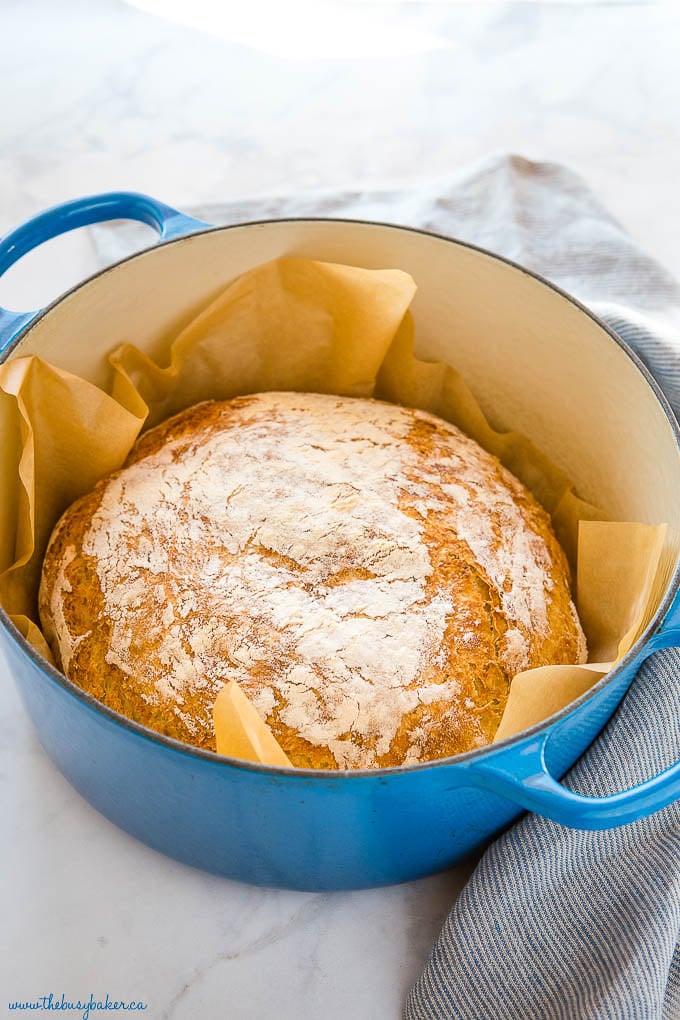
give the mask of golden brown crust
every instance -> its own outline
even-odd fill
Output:
[[[123,468],[74,504],[57,525],[45,558],[39,604],[44,633],[65,675],[107,705],[142,724],[196,746],[215,750],[210,710],[224,681],[236,679],[268,722],[283,749],[298,768],[381,767],[451,755],[491,741],[503,711],[512,675],[522,668],[584,660],[583,639],[570,598],[568,567],[545,512],[511,474],[458,430],[428,414],[371,401],[310,394],[259,394],[227,402],[199,404],[143,435]]]

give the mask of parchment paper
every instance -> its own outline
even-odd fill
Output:
[[[576,600],[591,651],[589,667],[557,666],[528,671],[515,677],[497,739],[535,724],[586,691],[630,646],[657,609],[667,578],[662,557],[665,526],[606,522],[598,508],[579,499],[564,474],[520,434],[493,431],[468,387],[452,366],[417,360],[413,354],[414,325],[408,308],[417,287],[409,275],[398,270],[370,270],[286,257],[261,265],[235,281],[152,360],[144,352],[126,343],[110,353],[113,376],[111,394],[34,356],[15,359],[0,367],[0,422],[6,442],[0,458],[0,558],[0,600],[25,637],[46,657],[52,658],[38,624],[37,597],[42,560],[49,536],[60,514],[100,478],[121,466],[140,431],[196,402],[267,390],[293,390],[375,397],[429,410],[454,423],[494,454],[532,491],[553,517],[555,530],[578,577]],[[219,753],[280,765],[289,762],[270,731],[241,692],[227,684],[216,700],[215,717]]]

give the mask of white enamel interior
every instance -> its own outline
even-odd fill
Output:
[[[680,457],[672,426],[645,378],[627,355],[597,323],[560,294],[521,271],[484,254],[440,238],[394,227],[337,221],[280,221],[221,229],[160,246],[112,268],[70,293],[30,330],[11,356],[35,353],[104,387],[109,381],[108,352],[121,341],[130,341],[166,364],[167,344],[181,327],[231,279],[254,266],[284,253],[375,268],[400,268],[412,274],[419,288],[413,305],[419,357],[447,360],[463,373],[493,425],[520,429],[570,476],[581,496],[602,506],[613,519],[670,523],[674,534],[680,532]]]

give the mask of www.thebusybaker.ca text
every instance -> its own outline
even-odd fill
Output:
[[[96,1011],[123,1011],[132,1012],[143,1011],[147,1009],[147,1004],[140,1000],[123,1000],[111,999],[107,992],[105,999],[96,999],[92,993],[87,1000],[78,999],[71,1002],[62,992],[60,999],[53,992],[30,1001],[9,1001],[8,1006],[9,1010],[26,1011],[67,1011],[79,1013],[83,1020],[89,1020],[90,1014]]]

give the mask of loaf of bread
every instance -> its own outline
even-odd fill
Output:
[[[455,754],[489,743],[499,723],[514,673],[534,666],[585,661],[585,642],[570,595],[568,566],[544,509],[498,461],[452,425],[424,412],[373,400],[284,391],[196,405],[141,436],[123,467],[70,507],[55,527],[44,561],[39,607],[43,629],[61,668],[70,679],[105,704],[147,727],[205,749],[216,749],[211,710],[222,685],[234,679],[246,693],[295,766],[328,769],[397,766]]]

